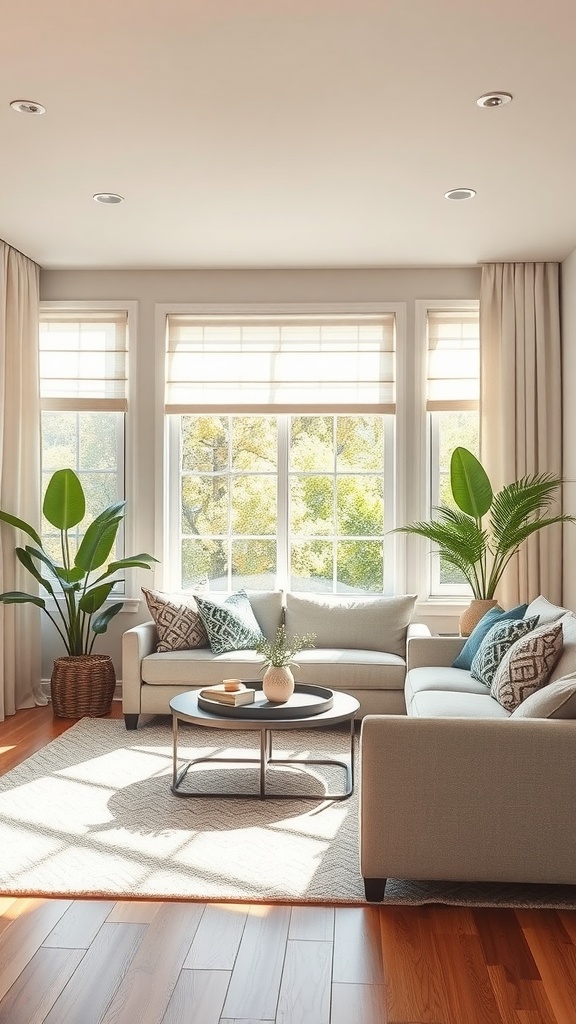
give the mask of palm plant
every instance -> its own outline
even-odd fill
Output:
[[[429,522],[416,522],[395,531],[418,535],[431,541],[438,549],[443,560],[457,569],[469,582],[475,599],[492,600],[507,565],[525,541],[532,535],[550,525],[563,522],[576,522],[575,517],[568,515],[549,515],[550,510],[562,481],[552,474],[533,474],[507,485],[495,494],[485,470],[477,458],[466,448],[458,447],[452,452],[450,468],[450,487],[455,506],[441,505],[434,508],[435,517]]]
[[[54,613],[50,610],[44,597],[19,591],[0,593],[0,602],[7,604],[31,603],[42,609],[53,623],[61,638],[69,656],[90,655],[97,636],[106,632],[109,622],[124,607],[120,601],[101,610],[118,580],[118,573],[128,568],[149,568],[156,559],[145,553],[114,560],[105,565],[114,547],[119,527],[124,518],[124,500],[110,505],[88,525],[77,551],[73,555],[73,540],[69,534],[85,517],[85,495],[80,481],[72,469],[61,469],[53,474],[48,484],[43,503],[43,513],[48,522],[60,531],[61,564],[55,561],[45,549],[39,534],[31,525],[0,509],[0,520],[29,536],[36,546],[15,547],[16,556],[29,573],[55,601]]]

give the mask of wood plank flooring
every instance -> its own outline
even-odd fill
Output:
[[[576,1024],[576,911],[497,910],[441,907],[353,907],[207,904],[172,902],[0,898],[0,1024],[294,1024]],[[53,718],[51,707],[20,712],[0,725],[0,773],[5,773],[73,723]],[[111,717],[120,717],[120,706],[115,703]]]

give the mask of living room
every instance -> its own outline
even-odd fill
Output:
[[[6,154],[0,210],[0,238],[37,268],[40,323],[86,322],[107,312],[125,318],[126,390],[105,396],[108,415],[123,418],[112,471],[126,505],[126,550],[153,553],[158,563],[128,575],[121,610],[94,649],[111,654],[121,695],[123,634],[150,617],[141,589],[184,590],[205,565],[192,554],[194,529],[183,539],[179,523],[181,478],[165,423],[191,412],[167,394],[166,347],[180,322],[300,320],[394,326],[394,380],[381,376],[379,395],[325,401],[318,386],[312,401],[276,401],[275,416],[388,417],[382,480],[383,521],[362,552],[379,550],[380,595],[417,594],[414,618],[435,633],[454,633],[471,594],[440,578],[425,546],[391,533],[392,528],[428,515],[443,470],[431,454],[427,334],[430,316],[439,312],[480,319],[479,343],[489,267],[517,267],[517,290],[524,267],[552,268],[555,276],[541,315],[547,344],[556,308],[558,367],[544,346],[532,383],[531,432],[516,473],[553,471],[562,477],[562,511],[576,515],[576,458],[568,441],[576,426],[571,384],[576,380],[576,217],[568,200],[576,172],[572,125],[576,108],[572,55],[576,16],[568,0],[484,5],[370,0],[225,0],[111,5],[33,3],[4,17],[1,124]],[[226,915],[213,901],[202,926],[198,903],[92,900],[43,899],[5,895],[0,923],[9,964],[0,1009],[13,1024],[23,1021],[134,1020],[180,1023],[182,1005],[194,1020],[387,1021],[391,1024],[573,1021],[575,910],[509,907],[308,905],[274,906],[265,922],[240,904]],[[7,696],[0,738],[5,763],[12,768],[69,726],[41,704],[63,644],[52,622],[36,618],[37,641],[22,627],[38,657],[37,698]],[[339,575],[338,528],[306,537],[292,566],[289,540],[255,529],[250,552],[258,554],[262,591],[306,579],[300,589],[348,593],[353,569]],[[161,937],[173,926],[184,952],[178,977],[161,957],[154,973],[165,1002],[126,997],[127,984],[96,944],[112,934],[134,972],[145,961],[147,928]],[[492,411],[523,404],[478,355],[475,397],[460,394],[458,414],[472,414],[496,476],[495,452],[507,430]],[[576,534],[568,523],[555,547],[553,572],[545,564],[518,595],[502,594],[505,606],[543,595],[576,610]],[[251,978],[259,946],[275,951],[289,969],[261,962],[275,980],[276,1005],[231,999],[223,1015],[227,986],[241,948],[235,987]],[[67,979],[80,992],[79,949],[90,950],[89,964],[105,963],[94,1008],[62,1001]],[[253,583],[237,558],[248,531],[229,529],[219,571],[233,590]],[[201,417],[262,416],[262,401],[236,405],[221,394],[216,405],[198,401]],[[6,481],[15,430],[3,420],[1,508],[25,517]],[[70,412],[69,396],[51,394],[41,415]],[[46,925],[36,945],[24,936],[27,914]],[[235,953],[219,961],[208,939],[210,930]],[[2,557],[13,554],[14,535],[2,527]],[[47,982],[34,983],[34,964],[45,964]],[[318,962],[305,970],[298,958],[313,950]],[[65,936],[76,913],[82,938]],[[474,987],[477,980],[489,992],[483,1004]],[[336,567],[327,585],[325,562]],[[314,1002],[320,990],[332,1000]]]

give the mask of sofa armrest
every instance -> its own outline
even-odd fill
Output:
[[[155,651],[158,640],[155,622],[149,621],[140,624],[124,632],[122,639],[122,701],[124,714],[139,714],[141,709],[140,689],[142,684],[141,675],[141,662],[145,656]]]
[[[385,878],[576,883],[576,832],[573,814],[573,782],[576,769],[576,722],[570,721],[444,718],[431,719],[384,715],[364,717],[361,734],[360,864],[364,878]]]
[[[465,642],[466,638],[458,636],[409,636],[407,642],[407,672],[414,668],[431,666],[443,667],[449,667],[460,652]]]
[[[422,638],[432,636],[428,626],[422,623],[410,623],[407,628],[407,641],[418,636]]]

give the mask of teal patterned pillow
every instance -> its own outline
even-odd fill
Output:
[[[486,635],[473,659],[470,671],[472,677],[490,687],[500,662],[508,650],[515,642],[535,628],[538,622],[538,615],[527,619],[509,620],[495,624]]]
[[[237,650],[252,649],[263,634],[255,617],[246,591],[241,590],[219,600],[209,599],[203,595],[195,594],[196,603],[207,633],[212,651],[216,654],[222,654]]]

